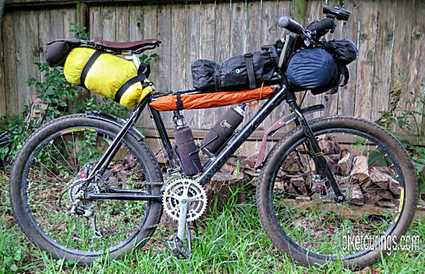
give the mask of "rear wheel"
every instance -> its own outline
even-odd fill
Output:
[[[143,191],[148,194],[159,195],[162,178],[158,164],[153,155],[144,143],[140,142],[131,134],[126,135],[120,148],[104,172],[83,191],[82,184],[78,182],[87,177],[93,167],[121,129],[114,124],[80,115],[75,115],[55,120],[45,126],[31,136],[18,155],[12,171],[10,193],[13,210],[18,224],[31,242],[56,257],[75,261],[83,264],[90,263],[100,256],[107,254],[111,257],[116,257],[136,246],[144,245],[154,231],[160,219],[162,209],[160,201],[96,200],[87,200],[85,194],[90,193],[100,193],[113,190],[117,192],[130,189]]]
[[[286,252],[291,258],[304,265],[322,265],[329,261],[342,260],[345,265],[354,268],[361,268],[374,262],[382,251],[391,249],[408,227],[413,218],[416,206],[417,194],[417,180],[413,166],[407,154],[398,141],[382,129],[371,123],[359,119],[340,117],[336,118],[320,119],[311,122],[311,127],[338,185],[347,199],[344,203],[336,203],[334,194],[327,181],[319,175],[306,144],[305,136],[300,128],[295,129],[274,147],[267,159],[257,187],[257,205],[261,222],[274,245]]]

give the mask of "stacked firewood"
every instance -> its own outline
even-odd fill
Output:
[[[359,206],[369,204],[384,207],[392,207],[399,204],[400,189],[395,172],[387,163],[382,164],[383,159],[378,157],[383,154],[372,148],[366,149],[367,155],[362,151],[358,151],[354,145],[341,145],[329,136],[319,138],[319,144],[340,188],[345,192],[351,203]],[[283,164],[278,174],[278,178],[275,183],[275,188],[279,188],[285,192],[289,197],[309,199],[318,193],[323,195],[326,191],[326,186],[324,181],[313,176],[315,173],[315,166],[311,157],[307,152],[307,148],[303,146],[299,146],[296,150],[289,155]],[[251,167],[250,159],[246,159],[245,164],[247,174],[255,175]]]

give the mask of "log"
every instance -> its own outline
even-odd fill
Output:
[[[345,149],[341,151],[341,158],[338,162],[338,168],[339,166],[338,172],[343,176],[348,176],[350,173],[352,169],[354,160],[354,157],[352,153],[346,149]]]
[[[360,155],[362,156],[356,156],[354,159],[353,167],[351,171],[350,175],[356,177],[361,183],[369,178],[368,163],[367,157]]]

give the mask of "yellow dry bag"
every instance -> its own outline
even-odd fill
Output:
[[[122,105],[128,107],[134,107],[147,95],[152,92],[153,88],[149,81],[138,75],[137,69],[133,62],[112,54],[86,47],[78,47],[71,50],[66,58],[64,66],[64,74],[67,81],[74,85],[81,85],[85,87],[89,90],[102,96],[113,99]]]

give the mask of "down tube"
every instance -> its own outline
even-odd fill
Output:
[[[217,156],[214,160],[204,167],[204,171],[198,179],[199,183],[203,185],[207,184],[213,176],[224,164],[227,160],[242,144],[256,129],[264,120],[276,107],[282,103],[286,96],[287,88],[286,86],[282,86],[282,88],[260,108],[253,118],[247,123],[233,140],[223,148],[223,149]]]

